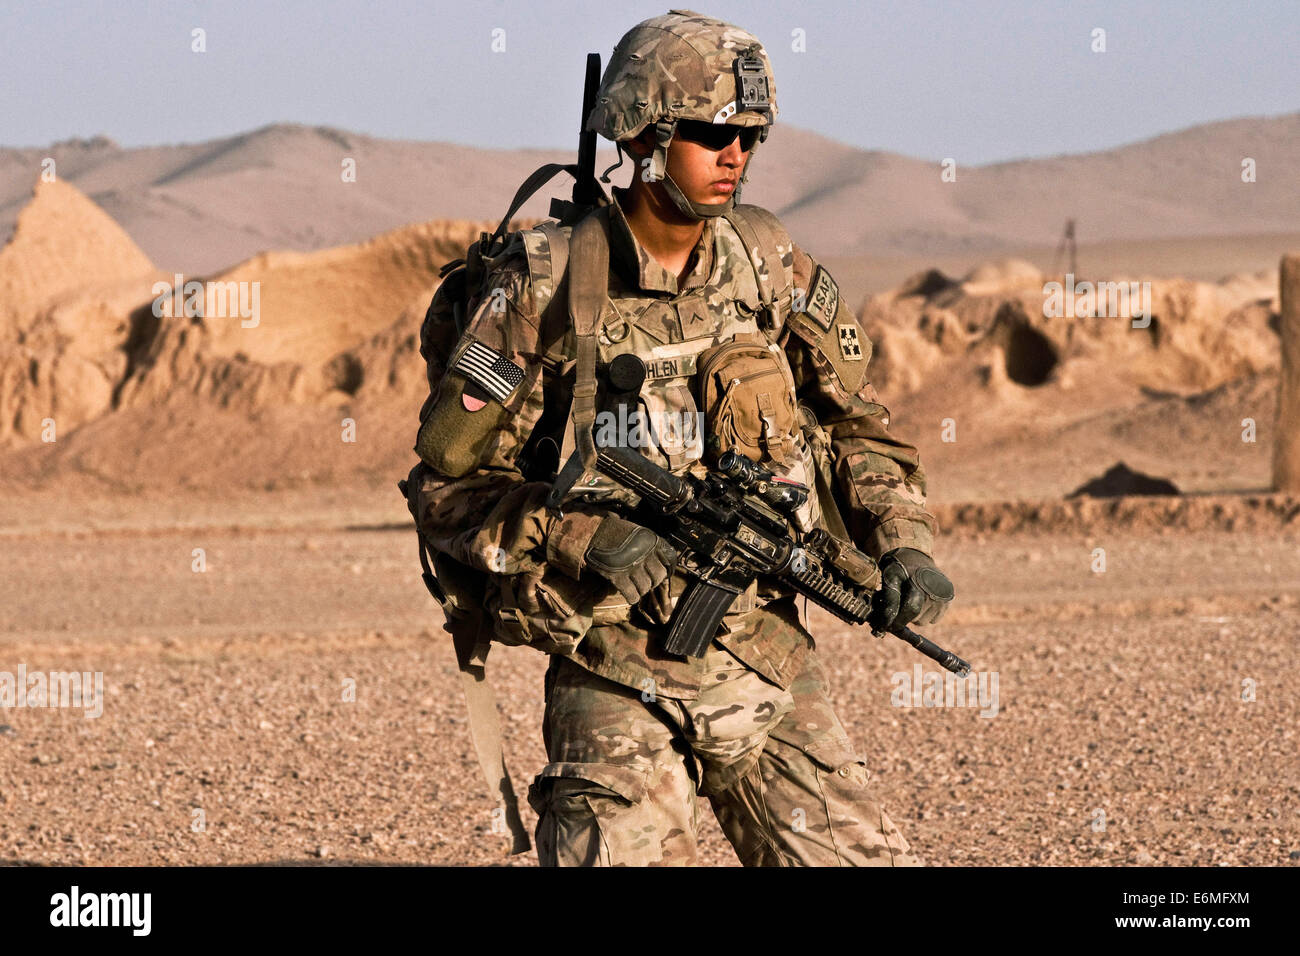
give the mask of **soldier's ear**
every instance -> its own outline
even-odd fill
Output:
[[[652,155],[655,143],[653,126],[647,126],[638,136],[623,143],[625,149],[637,162]]]

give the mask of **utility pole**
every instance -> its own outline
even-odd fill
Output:
[[[1274,492],[1300,493],[1300,254],[1288,254],[1282,258],[1280,268],[1280,316],[1281,360],[1273,476]]]
[[[1063,234],[1057,248],[1052,267],[1052,275],[1060,275],[1059,271],[1062,260],[1068,249],[1069,273],[1077,277],[1077,251],[1075,235],[1075,220],[1071,218],[1066,221]]]

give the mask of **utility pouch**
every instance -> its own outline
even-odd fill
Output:
[[[698,363],[699,406],[705,414],[708,437],[704,451],[713,463],[726,451],[734,450],[756,462],[768,460],[782,466],[795,450],[795,432],[799,425],[792,379],[778,345],[732,340],[701,353]]]
[[[703,448],[700,420],[693,395],[687,385],[653,383],[643,389],[638,399],[638,408],[645,433],[643,444],[647,451],[657,450],[670,470],[677,471],[685,465],[702,458]]]

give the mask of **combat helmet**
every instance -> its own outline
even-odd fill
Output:
[[[666,152],[680,119],[761,127],[759,142],[764,141],[777,113],[771,66],[763,47],[753,35],[731,24],[688,10],[671,10],[668,14],[643,21],[627,32],[615,47],[597,93],[595,105],[585,127],[621,145],[653,124],[656,142],[646,176],[651,181],[662,181],[670,198],[684,215],[698,220],[728,213],[736,202],[757,144],[752,149],[734,194],[722,205],[693,204],[666,173]]]

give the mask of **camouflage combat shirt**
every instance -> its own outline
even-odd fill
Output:
[[[609,299],[597,339],[599,363],[629,351],[645,360],[648,372],[640,403],[652,427],[647,456],[676,473],[701,471],[701,437],[688,426],[696,411],[697,359],[706,348],[732,341],[752,341],[769,347],[781,360],[799,402],[813,414],[833,453],[835,493],[853,542],[876,558],[903,545],[930,553],[935,522],[924,507],[925,477],[915,448],[888,433],[888,412],[865,377],[872,346],[823,269],[793,242],[779,251],[794,292],[781,305],[776,329],[761,325],[759,283],[739,235],[723,217],[708,219],[680,281],[638,243],[621,209],[628,193],[615,188],[612,203],[592,214],[608,217],[610,244]],[[520,590],[531,590],[546,561],[547,536],[556,519],[543,506],[551,484],[526,481],[515,463],[543,413],[543,365],[571,368],[577,340],[570,322],[559,353],[544,354],[541,316],[557,292],[557,281],[547,270],[547,236],[538,228],[524,232],[494,261],[486,296],[471,315],[453,358],[477,341],[524,370],[524,378],[504,402],[507,418],[487,443],[477,471],[452,479],[425,466],[417,489],[416,518],[429,546]],[[694,699],[701,689],[702,662],[661,653],[653,627],[636,616],[611,586],[595,608],[594,625],[567,655],[590,671],[624,685],[679,699]],[[784,689],[799,672],[809,644],[799,627],[763,626],[754,609],[793,592],[753,586],[731,608],[717,641],[748,666]],[[793,446],[780,464],[764,461],[774,472],[812,486],[812,456],[803,430],[796,428]],[[588,472],[570,494],[594,501],[627,497],[608,480]],[[814,495],[800,522],[806,528],[822,520]],[[687,579],[677,571],[672,588],[674,603]],[[771,606],[787,617],[789,601]],[[573,446],[571,421],[563,457]]]

